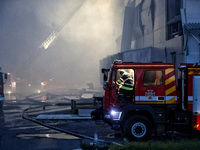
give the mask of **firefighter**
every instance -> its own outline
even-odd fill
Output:
[[[119,72],[119,73],[121,77],[117,80],[118,94],[118,98],[119,102],[124,102],[131,101],[132,103],[133,93],[133,87],[134,89],[133,83],[133,79],[130,75],[130,74],[125,71],[124,69],[120,69]]]

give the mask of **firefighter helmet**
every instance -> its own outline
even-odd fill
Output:
[[[123,69],[120,69],[119,71],[120,75],[122,75],[127,72]]]

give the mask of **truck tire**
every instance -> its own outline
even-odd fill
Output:
[[[151,136],[152,130],[152,126],[150,121],[145,117],[141,115],[137,115],[133,116],[126,120],[124,124],[124,131],[126,138],[130,141],[136,140],[137,141],[142,141],[149,140],[147,139]]]

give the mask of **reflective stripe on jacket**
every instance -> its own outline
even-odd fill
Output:
[[[133,90],[133,79],[128,75],[130,74],[124,74],[117,82],[122,85],[121,89],[128,90]]]

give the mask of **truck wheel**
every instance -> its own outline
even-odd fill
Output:
[[[151,135],[152,131],[152,126],[150,122],[146,117],[140,115],[136,115],[134,116],[133,116],[126,120],[124,126],[124,131],[126,138],[130,141],[136,140],[137,141],[144,141],[148,139]]]

